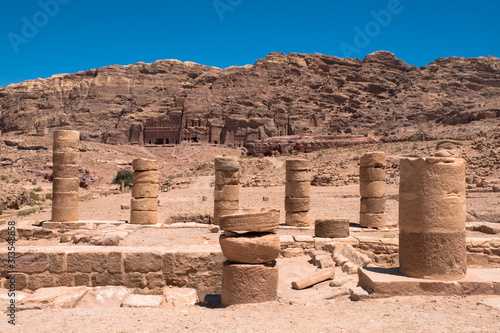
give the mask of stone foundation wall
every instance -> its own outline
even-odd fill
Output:
[[[167,285],[193,288],[211,293],[217,293],[221,291],[222,269],[222,263],[225,259],[220,251],[216,247],[212,250],[188,251],[162,250],[153,251],[149,248],[112,248],[111,252],[107,248],[83,247],[79,246],[65,249],[58,247],[47,249],[24,249],[16,251],[16,290],[22,290],[26,289],[33,290],[45,287],[70,286],[92,286],[119,285],[131,288],[147,288],[151,289],[160,288]],[[0,252],[0,287],[8,288],[7,251],[3,249]]]
[[[286,256],[284,251],[287,249],[302,249],[304,253],[314,249],[321,250],[328,250],[327,244],[338,242],[341,243],[348,243],[368,256],[377,264],[388,265],[399,265],[399,242],[398,238],[353,237],[335,239],[325,238],[321,238],[305,235],[286,235],[280,237],[281,245],[282,255]],[[482,266],[480,267],[491,266],[500,267],[500,239],[476,238],[468,238],[466,242],[467,246],[468,265],[473,266]],[[293,253],[300,254],[300,250],[298,250]]]

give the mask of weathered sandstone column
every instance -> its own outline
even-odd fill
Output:
[[[220,216],[234,213],[238,211],[239,207],[239,192],[240,188],[239,181],[239,167],[240,169],[239,160],[235,157],[226,157],[216,157],[214,163],[215,173],[214,200],[214,224],[219,225]]]
[[[279,211],[262,209],[264,210],[248,210],[220,217],[220,226],[224,233],[220,238],[220,244],[223,254],[228,260],[224,262],[221,298],[221,304],[224,306],[247,303],[256,303],[277,300],[278,278],[278,268],[275,259],[280,255],[280,239],[276,232],[279,226]]]
[[[386,154],[383,152],[370,152],[361,157],[360,162],[360,193],[361,197],[360,206],[360,223],[361,227],[376,228],[382,228],[387,226],[387,217],[385,213],[386,205],[386,200],[385,196],[386,190]]]
[[[285,199],[285,209],[286,213],[285,224],[292,226],[300,226],[302,227],[310,225],[310,218],[309,214],[310,206],[311,182],[311,165],[310,161],[303,159],[286,160],[286,176]]]
[[[130,224],[156,224],[158,217],[158,208],[159,180],[158,171],[159,165],[156,160],[152,160],[139,158],[133,160],[133,168],[134,172],[133,177],[133,183],[131,205],[131,211]]]
[[[425,277],[448,280],[460,278],[466,274],[467,257],[466,252],[466,236],[465,231],[466,209],[465,161],[460,158],[440,157],[429,157],[425,158],[401,158],[400,165],[399,217],[400,234],[399,239],[399,253],[400,271],[407,276],[424,278]]]
[[[64,130],[57,130],[53,132],[53,174],[52,197],[52,221],[57,222],[75,222],[79,220],[79,199],[78,195],[79,187],[79,140],[80,134],[78,131]]]

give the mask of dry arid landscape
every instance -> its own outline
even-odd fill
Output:
[[[0,159],[0,332],[285,332],[381,332],[389,330],[424,332],[500,332],[500,58],[441,58],[423,67],[410,66],[386,51],[372,53],[363,60],[322,55],[273,53],[251,65],[222,69],[174,60],[107,67],[18,83],[0,89],[1,154]],[[466,200],[462,221],[456,221],[465,240],[457,254],[469,273],[459,278],[397,276],[403,280],[366,281],[378,272],[393,272],[409,263],[418,266],[418,260],[400,262],[400,233],[406,212],[400,213],[400,205],[410,205],[400,194],[400,185],[411,181],[431,192],[451,175],[437,175],[437,185],[423,178],[436,176],[432,171],[410,180],[401,159],[434,156],[442,166],[463,157],[465,169],[456,182],[465,189],[450,196]],[[231,253],[221,250],[220,239],[257,238],[263,233],[277,241],[264,244],[275,252],[275,257],[246,264],[269,269],[275,258],[278,272],[273,300],[244,304],[227,304],[228,296],[245,298],[223,283],[223,262],[231,255],[251,256],[255,248],[247,247],[248,253]],[[360,197],[372,197],[359,191],[367,182],[359,172],[367,166],[363,156],[370,152],[385,152],[383,166],[385,183],[382,195],[387,224],[367,228],[360,219]],[[307,174],[309,223],[292,223],[288,220],[289,160],[308,160]],[[248,225],[274,223],[275,227],[237,230],[222,226],[232,218],[214,216],[214,201],[236,202],[244,219],[248,213]],[[347,219],[348,237],[318,237],[315,220]],[[134,211],[141,211],[134,200],[153,199],[156,223],[135,222]],[[69,203],[73,194],[77,200],[78,221],[53,220],[55,210]],[[73,151],[52,138],[60,130],[79,131]],[[332,275],[297,291],[292,282],[329,270]],[[55,162],[59,155],[69,159],[70,153],[78,154],[77,177],[62,176],[70,163]],[[448,238],[439,240],[434,256],[419,259],[432,267],[449,248]],[[15,327],[8,323],[11,276],[15,276],[16,306]],[[9,228],[15,224],[16,270],[9,269]],[[215,169],[214,160],[221,156],[237,158],[238,169]],[[135,171],[132,186],[111,183],[120,170]],[[138,196],[141,182],[159,186],[159,194]],[[75,179],[77,191],[55,190],[61,179]],[[421,219],[441,220],[439,207],[427,211],[422,204]],[[237,188],[236,199],[223,199],[223,183]],[[259,289],[267,278],[261,277],[242,289]],[[280,213],[259,219],[255,209]],[[138,168],[136,159],[149,160],[149,168]],[[443,226],[428,233],[452,233]],[[443,152],[439,148],[444,142],[455,146]],[[457,262],[443,264],[456,270]]]

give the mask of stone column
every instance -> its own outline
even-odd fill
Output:
[[[386,200],[385,196],[386,190],[386,154],[383,152],[370,152],[361,157],[360,162],[360,194],[361,198],[360,205],[360,223],[361,227],[374,228],[384,228],[387,224],[387,217],[385,213],[386,205]]]
[[[276,259],[280,253],[280,239],[276,232],[279,226],[279,210],[249,210],[228,215],[221,215],[220,220],[220,226],[224,233],[220,238],[220,244],[223,254],[228,260],[224,262],[221,298],[221,305],[226,306],[235,304],[256,303],[277,300],[278,280],[278,269]]]
[[[130,224],[156,224],[158,219],[158,209],[159,179],[158,173],[159,165],[156,160],[152,160],[139,158],[133,160],[133,168],[134,172],[133,177],[133,183],[131,205],[131,211]]]
[[[338,218],[336,219],[319,219],[315,221],[315,236],[323,238],[340,238],[349,237],[350,230],[349,227],[349,219],[344,219]]]
[[[401,273],[413,277],[449,280],[461,278],[466,275],[467,261],[465,226],[466,220],[466,201],[465,162],[462,158],[440,157],[429,157],[425,158],[401,158],[400,165],[399,215],[399,260]]]
[[[64,130],[57,130],[53,132],[53,173],[52,196],[52,222],[75,222],[79,220],[79,198],[78,194],[79,188],[79,140],[80,134],[78,131]]]
[[[239,180],[239,168],[240,170],[239,160],[235,157],[224,157],[216,157],[214,162],[215,172],[214,201],[214,224],[219,225],[220,216],[234,213],[238,211],[239,207],[239,193],[240,189]]]
[[[309,214],[310,206],[311,182],[311,165],[310,161],[303,159],[286,160],[286,175],[285,198],[285,212],[286,210],[285,224],[291,226],[305,227],[310,225],[310,218]]]

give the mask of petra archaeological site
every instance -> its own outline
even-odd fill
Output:
[[[69,331],[136,332],[146,331],[247,332],[378,332],[390,330],[429,331],[500,332],[500,61],[496,57],[439,59],[425,67],[412,67],[385,50],[368,55],[364,60],[315,55],[272,53],[249,67],[216,68],[170,60],[104,68],[0,87],[0,195],[0,311],[7,319],[13,307],[21,332]],[[8,320],[1,320],[0,332],[9,332]],[[287,84],[274,82],[288,76]]]

